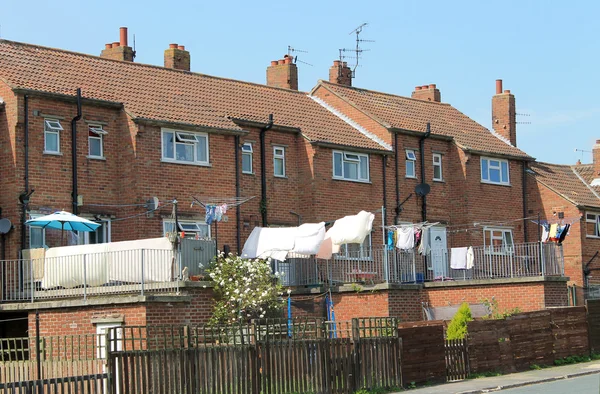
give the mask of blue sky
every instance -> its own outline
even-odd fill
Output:
[[[199,1],[181,0],[176,2],[134,1],[82,1],[0,0],[0,21],[2,38],[98,55],[106,43],[119,40],[118,27],[125,26],[136,36],[137,62],[162,65],[164,49],[171,43],[183,44],[191,53],[193,71],[218,76],[261,83],[265,83],[265,70],[271,60],[281,58],[287,51],[288,44],[309,53],[297,53],[300,59],[314,66],[299,63],[300,90],[309,91],[319,79],[327,79],[329,67],[338,56],[338,48],[353,48],[355,36],[347,34],[363,22],[369,22],[361,37],[376,41],[363,44],[366,51],[353,82],[354,86],[409,96],[417,85],[435,83],[441,91],[442,99],[487,127],[491,127],[491,97],[495,91],[495,79],[500,78],[516,97],[517,107],[518,121],[531,123],[518,125],[518,146],[539,160],[566,164],[591,161],[591,153],[574,152],[575,148],[590,151],[596,138],[600,139],[598,124],[600,119],[599,32],[600,1],[440,1],[325,1]]]

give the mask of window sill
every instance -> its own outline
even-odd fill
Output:
[[[100,156],[95,156],[87,155],[86,158],[92,160],[106,161],[106,157]]]
[[[56,156],[63,156],[63,153],[61,152],[44,151],[43,151],[44,156],[45,155]]]
[[[447,182],[443,179],[433,179],[433,182],[441,183],[445,183]]]
[[[510,187],[513,186],[509,183],[499,183],[482,180],[480,182],[483,184],[495,185],[498,186]]]
[[[283,179],[288,179],[288,177],[286,176],[274,175],[274,178]]]
[[[257,175],[253,172],[242,172],[243,173],[241,174],[254,176]]]
[[[595,239],[600,239],[600,236],[586,235],[586,238]]]
[[[340,181],[357,183],[366,184],[372,184],[372,182],[370,181],[362,180],[344,179],[346,178],[333,177],[332,179],[336,181]]]
[[[416,181],[417,177],[415,176],[405,176],[406,179],[415,179]]]
[[[208,167],[212,167],[212,164],[210,163],[189,162],[180,161],[165,159],[161,159],[161,162],[172,164],[189,165],[193,166]]]

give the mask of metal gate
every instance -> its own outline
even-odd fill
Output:
[[[203,275],[216,254],[216,244],[214,240],[203,240],[187,239],[183,238],[181,244],[181,268],[188,267],[190,276],[195,275]]]

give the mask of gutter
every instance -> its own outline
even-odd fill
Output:
[[[249,134],[247,131],[239,129],[232,129],[202,125],[161,120],[137,117],[132,117],[132,121],[137,124],[144,124],[154,126],[172,128],[177,128],[184,131],[189,131],[204,132],[212,134],[231,135],[245,135]]]
[[[75,103],[77,102],[77,98],[72,95],[63,94],[40,91],[32,89],[18,88],[12,89],[14,93],[19,94],[49,98],[61,100],[66,102]],[[90,98],[83,98],[82,101],[87,105],[92,105],[108,107],[117,108],[122,108],[124,103],[107,100],[98,99]]]
[[[339,149],[351,150],[354,152],[364,153],[368,153],[382,155],[393,155],[394,153],[393,151],[389,150],[359,147],[348,145],[334,143],[320,140],[310,141],[312,145],[324,147],[328,148]]]
[[[24,168],[24,192],[19,197],[22,206],[21,219],[21,251],[26,249],[26,227],[25,223],[27,219],[27,214],[29,198],[31,194],[29,190],[29,96],[24,94]]]
[[[82,118],[81,95],[81,88],[77,88],[77,115],[73,118],[71,122],[72,136],[72,210],[74,215],[78,215],[78,189],[77,166],[77,122]]]
[[[260,132],[261,162],[261,199],[260,208],[262,219],[262,227],[267,227],[267,206],[266,173],[266,164],[265,141],[265,132],[272,128],[273,124],[273,114],[269,114],[269,122],[265,126],[261,128]]]
[[[421,166],[420,170],[421,174],[421,183],[424,184],[426,183],[425,174],[425,162],[424,158],[425,154],[424,147],[424,140],[430,137],[431,131],[430,123],[428,121],[426,128],[426,132],[421,136],[419,140],[420,158]],[[425,193],[422,197],[422,222],[425,222],[427,219],[427,198]]]

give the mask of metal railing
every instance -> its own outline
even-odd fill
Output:
[[[371,284],[380,283],[421,283],[425,281],[440,281],[473,280],[546,276],[564,276],[564,263],[561,245],[550,243],[541,244],[536,242],[515,245],[510,247],[494,246],[481,246],[473,247],[473,267],[469,269],[455,269],[451,267],[452,249],[432,250],[423,255],[414,250],[401,250],[380,245],[354,252],[348,252],[343,255],[335,255],[329,260],[321,260],[314,257],[300,259],[292,258],[283,263],[276,262],[276,270],[285,272],[281,283],[288,286],[355,283],[359,282]]]
[[[78,297],[86,298],[92,295],[138,293],[143,294],[150,291],[175,292],[179,291],[180,262],[177,254],[170,250],[139,249],[43,258],[30,260],[5,260],[0,263],[0,275],[4,285],[2,301],[7,302],[21,302]]]

